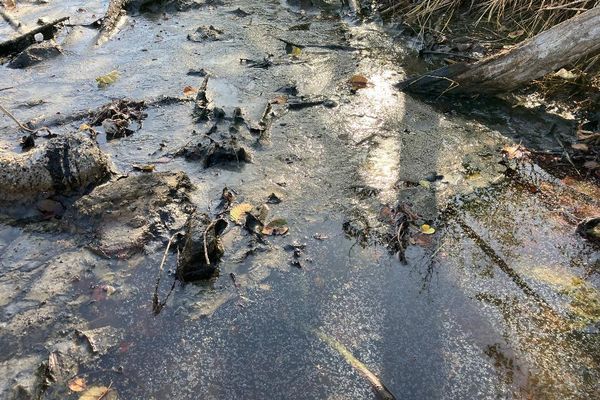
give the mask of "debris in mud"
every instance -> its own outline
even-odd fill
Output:
[[[295,243],[285,245],[284,250],[288,251],[292,251],[292,256],[290,260],[289,260],[291,265],[298,268],[303,268],[302,261],[302,257],[306,248],[306,243],[302,243],[294,242]]]
[[[281,195],[279,195],[275,193],[271,193],[268,197],[267,199],[267,203],[270,204],[278,204],[282,202]]]
[[[82,133],[71,133],[49,139],[46,143],[27,153],[15,154],[0,153],[0,197],[4,202],[19,201],[33,201],[48,197],[54,193],[69,194],[75,191],[86,188],[92,184],[98,183],[110,175],[112,165],[108,157],[101,151],[96,143]]]
[[[122,336],[119,330],[110,326],[104,326],[100,328],[78,331],[79,336],[87,342],[92,353],[99,355],[104,355],[108,353],[110,349],[117,347],[122,339]]]
[[[193,42],[217,41],[221,39],[223,35],[223,31],[214,27],[213,24],[209,26],[201,26],[197,28],[194,32],[187,35],[187,39]]]
[[[7,66],[14,69],[21,69],[29,67],[44,61],[58,56],[62,54],[62,48],[52,40],[48,40],[41,43],[34,44],[30,46],[17,55]]]
[[[242,58],[240,59],[240,63],[245,65],[251,68],[266,69],[267,69],[273,65],[273,62],[271,56],[267,56],[269,57],[265,57],[261,60],[258,60]]]
[[[199,122],[207,120],[211,114],[212,110],[209,106],[210,102],[206,93],[208,84],[209,76],[205,76],[204,80],[200,86],[197,90],[197,94],[195,100],[195,104],[193,112],[194,121]]]
[[[205,77],[209,75],[209,74],[206,70],[201,68],[202,69],[192,69],[188,70],[187,75],[190,76]]]
[[[196,161],[201,161],[204,167],[207,168],[217,165],[231,163],[248,163],[252,161],[252,156],[249,150],[239,144],[235,137],[226,138],[218,141],[207,135],[206,135],[189,144],[175,153],[176,156],[182,156],[189,160]]]
[[[135,132],[129,128],[132,121],[138,124],[138,129],[141,129],[143,120],[148,116],[143,110],[147,109],[144,101],[136,101],[124,99],[120,99],[104,105],[93,117],[90,123],[91,126],[103,126],[108,140],[129,136]]]
[[[144,174],[124,177],[95,188],[92,192],[76,201],[73,206],[64,216],[64,220],[74,225],[76,229],[93,235],[94,239],[89,245],[91,249],[101,256],[127,258],[133,254],[143,250],[145,244],[152,238],[160,238],[165,240],[170,236],[169,232],[179,231],[184,227],[189,215],[195,209],[187,196],[193,186],[184,172],[162,172],[151,174]]]
[[[226,220],[220,219],[213,221],[205,214],[196,213],[191,215],[186,224],[183,248],[181,255],[181,259],[177,267],[177,276],[184,282],[207,279],[214,275],[217,269],[217,263],[224,253],[224,249],[219,237],[227,226]]]

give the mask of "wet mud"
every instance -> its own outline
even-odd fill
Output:
[[[128,11],[104,42],[96,45],[99,32],[93,22],[106,13],[107,2],[70,0],[44,4],[24,3],[12,14],[32,28],[40,17],[50,21],[69,15],[69,25],[55,35],[63,53],[19,71],[0,65],[0,101],[22,121],[50,128],[55,135],[87,134],[111,160],[111,178],[75,193],[54,193],[44,200],[4,212],[0,220],[0,397],[11,399],[78,399],[81,394],[72,379],[83,378],[88,387],[108,387],[122,399],[272,398],[375,399],[370,382],[313,332],[321,332],[341,343],[399,398],[458,399],[489,398],[593,399],[600,390],[600,261],[598,247],[577,233],[578,222],[598,215],[598,196],[583,187],[547,174],[542,168],[505,150],[529,130],[542,148],[546,122],[496,112],[485,119],[483,107],[470,114],[431,104],[398,91],[394,85],[417,68],[415,51],[391,27],[360,19],[337,1],[192,1]],[[182,231],[193,212],[230,220],[219,239],[224,251],[214,277],[184,284],[177,279],[177,243],[167,255],[157,294],[167,301],[157,315],[151,302],[165,249],[172,234]],[[286,235],[263,235],[232,219],[229,207],[245,203],[257,208],[268,203],[269,220],[286,220]],[[0,118],[0,157],[26,154],[19,144],[22,134],[9,118]],[[93,119],[121,99],[145,103],[134,118],[123,117],[123,108],[115,108],[98,124]],[[95,79],[117,71],[117,78],[103,86]],[[0,38],[16,34],[9,25],[0,25]],[[207,233],[199,230],[194,241],[203,242]],[[49,140],[40,136],[34,146],[44,146]]]

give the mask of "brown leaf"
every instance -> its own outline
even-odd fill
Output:
[[[361,75],[355,75],[350,78],[349,82],[354,90],[362,89],[367,87],[369,82],[367,78],[365,76]]]
[[[68,382],[68,386],[71,391],[76,392],[80,392],[85,390],[87,386],[87,384],[85,378],[79,377],[75,377]]]
[[[286,96],[281,95],[274,98],[271,102],[273,104],[286,104],[288,100]]]
[[[198,91],[199,90],[191,86],[185,86],[183,90],[183,94],[186,96],[191,96],[197,93]]]
[[[153,172],[155,169],[155,165],[151,164],[135,164],[131,167],[135,170],[143,172]]]
[[[531,154],[524,147],[518,144],[514,144],[516,145],[507,145],[503,147],[502,151],[506,156],[509,160],[514,159],[521,159],[525,157],[526,155]]]
[[[589,148],[587,144],[583,143],[575,143],[577,144],[572,144],[571,147],[575,150],[586,152],[590,151],[589,150]]]
[[[594,161],[586,161],[583,166],[587,169],[594,170],[599,168],[600,166],[600,165],[598,162]]]

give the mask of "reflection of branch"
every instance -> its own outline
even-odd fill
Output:
[[[536,292],[527,284],[520,275],[501,258],[491,246],[464,221],[458,216],[454,215],[454,219],[456,222],[470,239],[474,241],[477,246],[507,275],[508,275],[515,284],[527,295],[533,298],[538,304],[546,309],[551,309],[550,305]]]

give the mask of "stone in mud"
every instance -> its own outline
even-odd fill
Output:
[[[198,42],[215,41],[220,40],[223,34],[223,31],[218,29],[211,25],[209,26],[201,26],[196,29],[193,33],[188,34],[187,39],[194,42]]]
[[[219,238],[219,235],[227,224],[223,220],[219,220],[214,223],[206,214],[194,214],[189,219],[186,225],[186,230],[184,244],[180,262],[177,269],[177,274],[182,281],[192,281],[210,278],[216,271],[217,267],[216,263],[219,261],[223,254],[224,250]]]
[[[61,47],[53,41],[48,41],[31,45],[15,57],[7,66],[14,69],[21,69],[26,68],[52,58],[59,56],[62,52]]]
[[[187,160],[201,161],[206,169],[216,165],[232,163],[250,163],[252,159],[251,153],[243,146],[239,144],[236,138],[226,138],[218,141],[208,136],[205,136],[199,140],[191,143],[179,150],[176,154],[178,156],[184,156]]]
[[[30,202],[45,198],[55,193],[68,194],[106,179],[110,174],[112,165],[108,157],[101,151],[96,142],[81,133],[62,135],[51,139],[44,145],[30,152],[18,154],[12,153],[0,153],[0,206],[8,206],[15,202]]]
[[[78,200],[64,217],[64,221],[73,224],[77,230],[94,234],[95,240],[90,246],[93,251],[104,256],[116,256],[126,258],[142,250],[145,244],[152,238],[168,239],[169,233],[183,228],[189,214],[195,209],[187,196],[193,187],[187,175],[182,172],[165,172],[130,176],[107,183],[96,188],[89,194]]]

